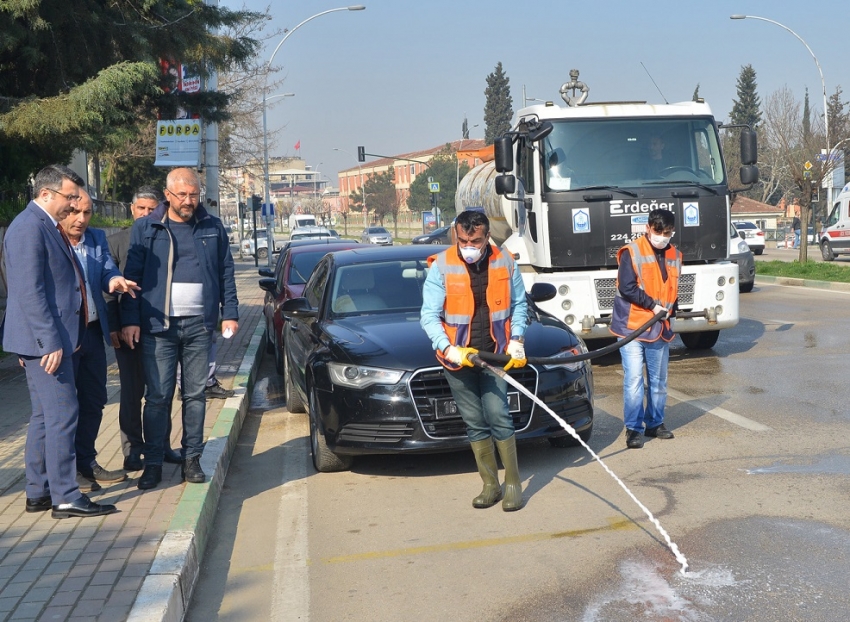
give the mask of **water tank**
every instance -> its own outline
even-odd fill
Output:
[[[502,209],[502,199],[495,191],[495,179],[498,174],[495,169],[493,161],[478,165],[472,169],[460,180],[456,195],[456,212],[460,212],[473,207],[483,208],[490,221],[491,237],[497,245],[501,245],[512,233]]]

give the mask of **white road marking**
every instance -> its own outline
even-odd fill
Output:
[[[771,428],[755,421],[722,408],[714,406],[708,403],[676,390],[668,388],[668,396],[694,407],[707,413],[718,417],[741,427],[754,431],[769,431]]]
[[[274,591],[271,614],[272,620],[309,622],[310,589],[308,571],[308,511],[306,465],[305,457],[310,451],[307,439],[298,433],[305,416],[289,414],[286,421],[285,452],[281,494],[278,513],[278,531],[276,541],[274,572]]]

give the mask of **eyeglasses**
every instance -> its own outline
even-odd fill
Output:
[[[167,192],[176,198],[180,201],[184,201],[188,198],[194,200],[198,200],[200,196],[200,193],[187,193],[183,192],[179,193],[175,193],[166,188],[166,192]]]
[[[65,194],[57,190],[49,189],[50,191],[63,197],[70,202],[76,202],[83,198],[79,195],[71,195]]]

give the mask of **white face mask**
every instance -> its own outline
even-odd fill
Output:
[[[482,249],[474,246],[468,246],[464,247],[460,247],[460,251],[463,258],[468,264],[472,264],[478,261],[482,254]]]
[[[650,241],[653,247],[660,250],[665,248],[670,242],[672,236],[667,236],[655,234],[650,234]]]

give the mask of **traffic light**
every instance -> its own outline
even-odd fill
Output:
[[[358,146],[358,161],[361,162],[365,162],[365,147],[363,146]]]
[[[437,207],[438,201],[438,193],[431,193],[430,197],[431,201],[431,206],[433,207]]]
[[[247,207],[245,203],[246,202],[239,202],[238,205],[238,210],[239,218],[244,220]]]
[[[262,204],[262,198],[258,195],[255,194],[250,196],[250,209],[253,211],[260,211]]]

